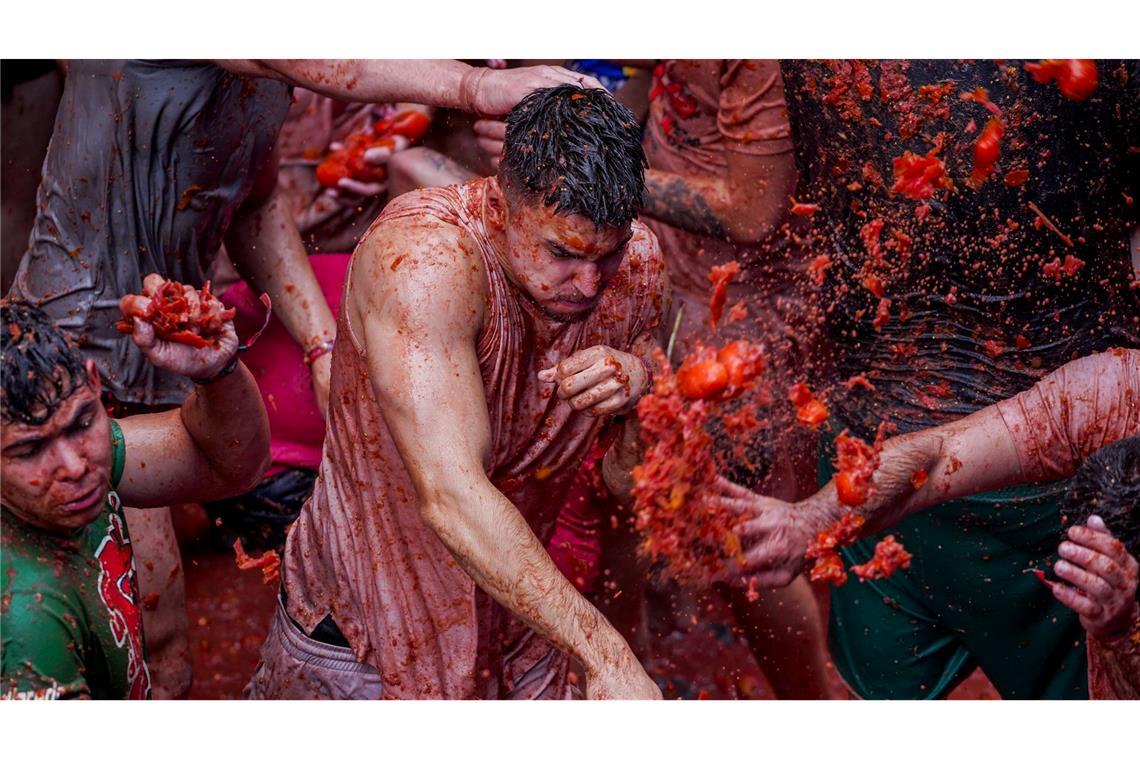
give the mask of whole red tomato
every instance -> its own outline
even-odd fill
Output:
[[[391,128],[391,134],[406,136],[411,143],[419,140],[426,132],[430,125],[430,119],[420,111],[410,110],[398,113],[394,118]]]
[[[759,348],[744,340],[736,340],[723,347],[717,354],[717,359],[725,368],[728,374],[729,385],[734,389],[742,389],[763,370],[763,356]]]
[[[706,360],[683,364],[677,372],[677,378],[683,394],[691,400],[696,400],[712,398],[723,392],[729,383],[729,376],[725,366],[718,361],[712,360]]]
[[[348,151],[336,151],[330,155],[317,166],[315,171],[318,182],[323,186],[329,188],[337,188],[340,179],[348,178],[351,174],[348,165]]]

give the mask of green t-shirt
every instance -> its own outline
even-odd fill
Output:
[[[72,534],[56,534],[33,527],[4,510],[0,524],[0,699],[49,699],[83,697],[106,699],[150,697],[150,677],[146,664],[134,557],[125,519],[117,494],[111,491],[104,510],[96,520]],[[112,420],[112,436],[115,449],[112,486],[117,486],[124,459],[122,434]]]

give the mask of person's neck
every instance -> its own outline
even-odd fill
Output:
[[[66,528],[52,525],[28,518],[18,513],[7,505],[0,502],[0,529],[12,525],[16,525],[25,530],[29,530],[47,537],[56,541],[68,548],[77,548],[76,541],[91,524],[91,522],[76,528]]]

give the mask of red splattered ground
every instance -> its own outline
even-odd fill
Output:
[[[201,545],[190,545],[183,550],[194,675],[190,699],[242,699],[242,690],[256,667],[259,649],[274,610],[276,587],[263,585],[260,573],[240,571],[235,565],[233,552],[206,548]],[[718,621],[730,619],[727,608],[717,599],[713,613],[697,614],[697,610],[680,612],[675,630],[653,636],[651,673],[664,683],[665,698],[697,698],[703,690],[709,699],[773,699],[773,693],[742,638]],[[997,693],[981,671],[977,671],[951,694],[950,699],[999,699]],[[835,690],[842,691],[842,683],[828,663]],[[686,613],[697,616],[697,623],[682,619]]]
[[[241,699],[243,689],[251,677],[259,658],[259,650],[274,611],[277,586],[263,584],[260,572],[243,572],[236,567],[232,551],[216,550],[198,544],[185,547],[183,553],[194,679],[190,694],[190,699]]]

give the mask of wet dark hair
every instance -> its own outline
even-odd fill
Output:
[[[88,380],[84,357],[66,333],[55,325],[44,311],[29,303],[17,300],[0,299],[0,315],[2,319],[0,363],[0,415],[5,423],[15,421],[37,426],[46,423],[60,406],[77,390],[87,384]]]
[[[1132,555],[1140,558],[1140,436],[1133,436],[1103,447],[1084,462],[1072,480],[1061,512],[1067,519],[1067,525],[1084,524],[1091,515],[1099,515],[1114,536],[1121,541]]]
[[[558,214],[587,216],[597,226],[621,226],[631,221],[637,214],[642,202],[646,161],[641,145],[640,125],[632,112],[603,90],[562,85],[557,87],[535,90],[518,103],[508,115],[505,143],[499,174],[506,191],[529,197],[541,197],[545,206],[554,205]]]

